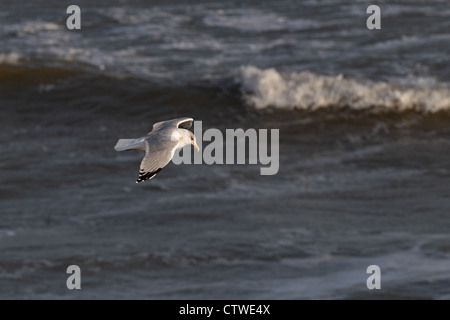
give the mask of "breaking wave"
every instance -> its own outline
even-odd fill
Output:
[[[8,54],[0,54],[0,65],[3,64],[17,64],[22,58],[23,57],[19,54],[15,52],[12,52]]]
[[[450,110],[450,88],[446,86],[408,86],[383,82],[363,81],[344,77],[343,75],[331,76],[319,75],[308,71],[300,72],[282,73],[274,69],[262,69],[252,66],[245,66],[240,68],[240,83],[244,98],[247,103],[258,109],[269,108],[315,110],[323,108],[349,108],[355,110],[369,110],[377,112],[388,111],[400,111],[413,110],[428,113]]]

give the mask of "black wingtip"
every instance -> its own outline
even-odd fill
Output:
[[[162,170],[162,168],[160,168],[155,171],[151,172],[146,172],[143,170],[142,169],[140,170],[138,180],[137,178],[136,183],[140,183],[140,182],[148,180],[153,178],[156,174]]]

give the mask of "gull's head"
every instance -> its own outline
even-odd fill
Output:
[[[190,131],[189,130],[190,134],[190,139],[191,139],[190,143],[194,146],[197,151],[199,151],[199,147],[196,142],[196,138],[194,134]]]

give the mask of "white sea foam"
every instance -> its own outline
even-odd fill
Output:
[[[17,64],[22,57],[20,54],[13,52],[12,52],[8,54],[0,54],[0,64]]]
[[[396,110],[397,111],[414,110],[431,113],[450,109],[450,88],[445,86],[426,87],[416,86],[407,86],[382,82],[363,81],[347,78],[342,75],[332,76],[319,75],[306,71],[302,72],[282,73],[274,69],[260,69],[253,66],[245,66],[240,69],[240,80],[245,100],[251,105],[259,109],[270,107],[285,109],[297,109],[314,110],[333,107],[341,108],[346,107],[356,110],[364,110],[369,109],[376,111]]]
[[[9,229],[0,229],[0,239],[8,237],[14,237],[16,235],[16,231]]]
[[[404,287],[413,286],[418,282],[435,283],[448,281],[450,264],[448,259],[426,256],[420,249],[413,247],[412,249],[388,253],[383,255],[366,257],[343,257],[326,253],[309,258],[293,259],[282,259],[283,264],[300,269],[306,269],[313,268],[317,270],[321,268],[326,268],[331,271],[324,276],[311,276],[285,281],[277,279],[271,287],[276,289],[271,291],[270,295],[283,299],[295,297],[305,298],[328,299],[345,298],[349,294],[367,291],[365,283],[369,275],[364,273],[368,266],[374,264],[380,266],[382,274],[381,282],[382,288],[388,287],[389,293],[400,296],[409,295],[418,297],[430,295],[430,290],[405,292]],[[407,238],[410,242],[412,235],[406,234],[384,233],[385,238],[397,241]],[[445,298],[436,291],[436,298]],[[424,235],[427,240],[434,236]]]
[[[160,7],[154,7],[147,9],[127,7],[128,8],[120,7],[113,7],[111,8],[103,9],[100,13],[113,19],[122,25],[134,25],[151,24],[155,26],[163,24],[163,26],[170,27],[175,27],[181,25],[181,24],[190,20],[189,16],[177,14],[171,12]]]
[[[51,22],[37,20],[35,21],[28,21],[24,23],[5,25],[2,31],[6,33],[13,33],[19,36],[23,36],[29,34],[34,34],[45,31],[53,31],[61,29],[61,25]]]
[[[254,31],[259,32],[270,31],[289,30],[293,31],[319,27],[319,23],[308,19],[289,19],[278,14],[266,12],[254,9],[231,9],[225,10],[221,9],[217,10],[211,11],[204,17],[203,21],[207,26],[237,29],[241,31]]]
[[[376,42],[372,44],[369,44],[363,48],[371,52],[375,50],[383,51],[396,50],[411,50],[414,48],[418,48],[422,46],[430,46],[436,44],[444,43],[450,40],[450,34],[435,34],[433,35],[428,35],[427,37],[407,36],[404,35],[399,38],[390,39],[385,41],[380,42]]]

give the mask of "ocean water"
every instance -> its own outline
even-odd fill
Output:
[[[165,1],[80,1],[82,30],[66,29],[66,5],[57,0],[23,1],[1,0],[0,13],[0,299],[450,299],[450,59],[450,8],[447,1],[404,0],[376,2],[381,8],[381,30],[366,29],[368,1]],[[279,172],[273,176],[260,175],[260,165],[169,165],[152,180],[135,185],[143,152],[116,153],[113,147],[118,139],[139,137],[150,131],[154,122],[185,116],[202,121],[203,129],[279,129]],[[367,266],[378,265],[381,271],[381,290],[367,290]],[[81,290],[67,290],[68,265],[81,267]]]

